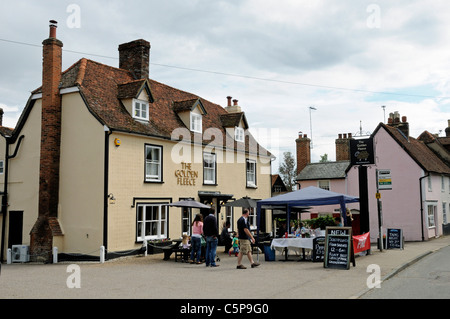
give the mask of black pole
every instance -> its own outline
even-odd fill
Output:
[[[367,170],[367,166],[360,165],[358,169],[359,173],[359,188],[360,210],[360,225],[362,233],[366,233],[370,231],[369,211],[368,198],[368,183]]]

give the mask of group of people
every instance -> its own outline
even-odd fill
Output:
[[[201,259],[202,237],[206,240],[205,260],[206,267],[217,267],[220,265],[216,263],[216,252],[218,244],[219,235],[215,210],[211,208],[209,215],[203,220],[202,214],[197,214],[192,224],[190,263],[201,264]],[[229,223],[225,225],[222,235],[222,241],[225,245],[226,253],[233,247],[233,253],[237,254],[237,269],[247,269],[242,263],[243,256],[246,255],[251,265],[251,269],[260,265],[252,259],[252,255],[251,244],[256,242],[250,231],[249,216],[249,211],[244,208],[242,215],[237,222],[238,233],[234,232],[232,241],[228,234]],[[188,248],[189,244],[185,236],[182,243],[183,247]],[[225,231],[227,236],[225,237]]]

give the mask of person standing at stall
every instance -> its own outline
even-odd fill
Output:
[[[205,258],[206,267],[210,266],[213,267],[218,267],[215,261],[217,245],[218,245],[218,239],[219,233],[217,225],[217,220],[215,216],[215,210],[211,209],[209,215],[204,219],[203,232],[206,237],[206,260]]]
[[[240,245],[238,258],[237,263],[237,269],[244,269],[248,268],[242,265],[242,259],[245,254],[248,258],[251,264],[251,268],[259,266],[259,263],[254,262],[253,257],[252,259],[251,243],[255,243],[255,240],[253,236],[250,231],[250,227],[248,218],[249,216],[249,209],[244,209],[241,217],[237,220],[238,236]]]

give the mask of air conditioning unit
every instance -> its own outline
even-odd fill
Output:
[[[29,246],[25,245],[12,245],[11,254],[12,263],[13,262],[29,262]]]

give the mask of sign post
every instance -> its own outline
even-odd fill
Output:
[[[378,219],[379,227],[379,248],[381,252],[383,249],[383,232],[382,227],[383,223],[382,216],[382,206],[380,190],[388,190],[392,189],[392,182],[390,169],[376,169],[377,185],[377,191],[376,195],[377,201]]]

